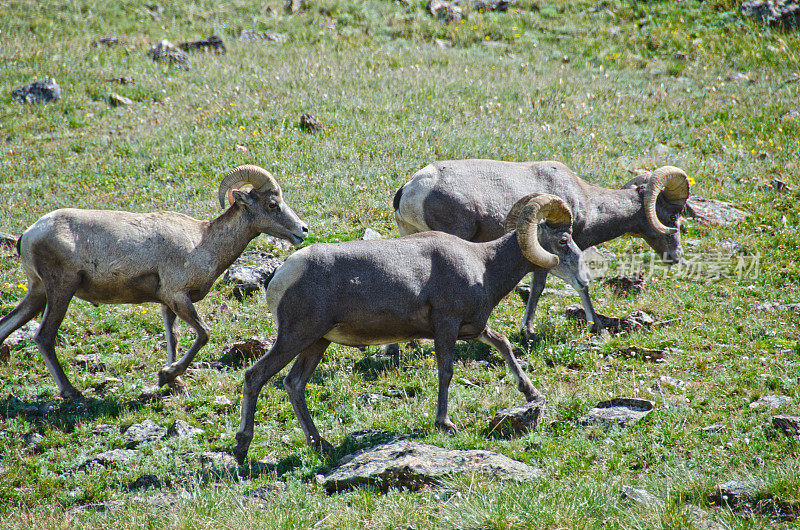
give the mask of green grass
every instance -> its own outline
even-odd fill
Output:
[[[153,305],[97,307],[75,300],[61,329],[58,353],[74,384],[87,393],[107,376],[121,378],[82,410],[57,399],[54,385],[33,344],[21,345],[0,368],[0,525],[7,528],[52,527],[408,527],[686,527],[694,525],[689,506],[701,506],[720,524],[735,527],[772,527],[776,522],[764,517],[747,518],[709,504],[716,482],[738,478],[752,480],[760,497],[800,502],[798,444],[770,426],[770,413],[747,405],[762,395],[785,394],[795,399],[782,413],[800,415],[800,346],[797,314],[754,312],[752,305],[761,301],[800,302],[799,202],[800,120],[781,117],[800,108],[800,83],[788,82],[799,70],[800,35],[761,27],[740,17],[733,1],[631,2],[523,1],[505,13],[472,13],[462,24],[440,24],[425,13],[423,2],[321,1],[290,17],[279,4],[191,2],[4,2],[0,12],[0,230],[18,235],[41,215],[58,207],[175,210],[203,219],[219,214],[214,193],[223,173],[241,163],[257,163],[276,174],[287,200],[311,227],[310,242],[358,239],[367,226],[394,237],[393,192],[416,170],[437,159],[480,157],[510,160],[560,159],[589,181],[615,187],[630,178],[626,169],[672,164],[684,168],[696,182],[693,193],[733,202],[753,214],[737,226],[715,227],[687,220],[690,256],[702,257],[731,237],[748,253],[763,256],[758,278],[651,279],[642,296],[617,298],[597,281],[590,287],[599,312],[618,317],[638,308],[672,324],[623,334],[587,350],[587,329],[563,319],[564,308],[578,297],[544,296],[536,319],[544,342],[520,355],[534,384],[547,395],[550,409],[541,429],[517,439],[486,438],[485,426],[495,411],[522,399],[496,353],[480,345],[460,345],[450,409],[460,433],[448,437],[433,430],[436,377],[429,344],[405,352],[399,365],[372,370],[354,369],[365,354],[339,345],[331,347],[308,388],[309,405],[322,433],[344,452],[364,446],[349,435],[366,429],[402,434],[449,448],[488,448],[543,468],[548,474],[538,484],[510,485],[464,475],[422,492],[358,490],[329,497],[313,478],[331,467],[306,445],[279,378],[262,391],[251,457],[270,464],[242,479],[207,476],[187,452],[230,450],[237,425],[242,368],[193,370],[187,378],[191,396],[141,399],[165,358],[160,313]],[[135,465],[120,468],[82,467],[88,456],[125,445],[120,435],[96,434],[96,424],[128,425],[148,418],[166,426],[179,417],[206,430],[195,442],[164,441],[143,449]],[[237,317],[219,319],[197,361],[219,361],[236,339],[276,333],[262,294],[241,303],[232,299],[230,287],[218,284],[198,307],[204,317],[225,300]],[[616,395],[650,398],[657,407],[645,422],[625,431],[581,430],[573,422],[599,401]],[[205,37],[220,34],[229,49],[225,56],[193,54],[189,71],[154,64],[145,53],[164,37],[176,42]],[[185,494],[168,510],[138,501],[127,485],[148,472]],[[63,88],[61,102],[23,107],[10,99],[11,89],[43,77],[54,77]],[[10,311],[23,296],[24,275],[15,257],[0,258],[0,315]],[[491,324],[515,339],[523,305],[511,295],[494,311]],[[642,486],[666,501],[663,509],[640,508],[619,497],[623,484]],[[614,354],[629,345],[677,349],[658,365]],[[274,30],[290,37],[284,45],[236,40],[241,29]],[[405,389],[408,396],[370,405],[358,401],[361,393]],[[644,242],[624,236],[604,246],[615,253],[645,252]],[[242,495],[277,479],[287,486],[265,501]],[[304,111],[320,117],[326,129],[310,136],[297,126]],[[100,354],[104,368],[83,370],[74,360],[78,354]],[[35,430],[46,437],[37,451],[27,448],[21,436]],[[135,101],[131,107],[111,108],[106,99],[114,91]],[[109,49],[91,41],[117,35],[126,43]],[[664,374],[687,382],[685,388],[670,387],[659,380]],[[766,185],[775,177],[792,187],[783,193]],[[179,347],[188,348],[192,334],[184,328]],[[719,433],[700,430],[715,422],[727,427]],[[109,80],[122,76],[135,80],[126,86]],[[669,147],[666,156],[652,149],[659,143]],[[223,394],[233,405],[212,404]]]

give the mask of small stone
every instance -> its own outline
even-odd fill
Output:
[[[114,107],[124,106],[128,106],[133,105],[133,101],[126,97],[125,97],[113,92],[109,95],[108,100],[109,104]]]
[[[286,483],[279,481],[275,481],[259,486],[249,493],[250,496],[266,500],[274,500],[276,495],[277,494],[286,489]]]
[[[194,51],[202,51],[206,52],[211,51],[220,54],[225,54],[227,50],[221,38],[216,35],[212,35],[205,40],[189,41],[179,43],[178,47],[185,52]]]
[[[135,80],[131,78],[123,76],[119,77],[106,79],[107,83],[108,82],[114,83],[122,85],[134,84]]]
[[[240,151],[247,152],[248,150],[249,149],[245,146],[240,144],[235,144],[235,150]]]
[[[96,434],[103,434],[107,435],[120,433],[120,429],[118,425],[108,424],[100,424],[92,427],[92,432]]]
[[[782,395],[767,395],[769,396],[764,396],[748,405],[750,409],[758,409],[765,408],[776,409],[790,404],[794,401],[791,397]]]
[[[30,432],[32,433],[27,433],[22,436],[23,441],[29,449],[36,450],[41,443],[45,439],[43,435],[35,432]]]
[[[496,11],[505,12],[509,7],[517,4],[517,0],[473,0],[473,10],[478,11]]]
[[[28,104],[37,103],[45,103],[58,101],[61,97],[61,89],[57,82],[51,77],[46,79],[38,80],[28,85],[21,86],[13,90],[11,94],[12,99],[20,103]]]
[[[200,434],[204,433],[203,429],[194,426],[183,420],[178,419],[171,425],[167,431],[167,437],[176,437],[182,439],[194,439]]]
[[[383,239],[383,237],[380,233],[375,230],[371,228],[366,228],[363,235],[361,239],[364,240],[370,240]]]
[[[637,358],[644,361],[663,362],[666,357],[666,351],[662,350],[641,347],[633,345],[618,350],[618,355],[628,359]]]
[[[664,144],[660,143],[655,145],[652,149],[653,154],[658,157],[664,157],[670,154],[670,148]]]
[[[712,501],[726,507],[735,507],[752,502],[752,485],[742,481],[732,480],[717,485],[715,493],[711,497]]]
[[[205,451],[200,453],[190,454],[191,456],[195,456],[205,465],[209,465],[215,468],[226,468],[237,467],[237,463],[235,457],[229,453],[219,452]]]
[[[782,431],[789,436],[793,436],[800,437],[800,416],[780,415],[772,416],[772,423],[774,427]]]
[[[232,404],[231,400],[226,396],[224,395],[218,395],[220,396],[216,396],[213,402],[214,405],[223,406],[227,406]]]
[[[686,382],[682,380],[669,376],[664,375],[659,377],[659,381],[670,387],[677,389],[684,390],[686,386]]]
[[[275,338],[261,338],[255,336],[248,339],[235,342],[220,360],[224,363],[230,366],[237,366],[242,365],[244,361],[254,361],[264,356],[269,350],[275,342]]]
[[[708,433],[717,433],[722,432],[726,430],[726,426],[724,424],[720,423],[715,423],[702,428],[701,431]]]
[[[100,358],[99,354],[79,354],[75,356],[74,360],[77,365],[83,369],[92,371],[105,370],[106,366],[105,365]]]
[[[262,32],[251,30],[243,30],[239,37],[240,40],[251,41],[263,41],[281,44],[288,42],[289,39],[287,35],[271,31]]]
[[[390,398],[381,394],[373,393],[364,393],[358,396],[358,400],[362,403],[372,405],[382,402],[386,401]]]
[[[785,113],[781,116],[781,119],[785,121],[796,121],[800,120],[800,110],[792,110]]]
[[[522,405],[514,406],[499,410],[492,419],[489,424],[490,431],[494,432],[521,435],[535,429],[544,413],[545,405],[544,399],[529,402]]]
[[[299,125],[300,129],[308,133],[314,133],[323,130],[324,127],[320,119],[308,113],[301,114]]]
[[[163,439],[166,435],[167,429],[159,425],[152,420],[148,419],[143,422],[131,425],[124,433],[123,437],[131,448],[141,443],[157,441]]]
[[[94,385],[93,389],[96,394],[100,394],[106,392],[109,386],[114,384],[121,383],[121,379],[114,377],[106,377],[100,382]]]
[[[585,428],[595,426],[607,427],[612,426],[624,428],[637,423],[650,414],[654,407],[653,403],[647,400],[635,398],[611,398],[613,399],[601,402],[593,408],[589,410],[587,414],[578,420],[578,425]]]
[[[792,303],[770,302],[763,302],[763,303],[752,304],[753,309],[757,311],[774,312],[781,311],[785,311],[800,312],[800,303]]]
[[[616,276],[604,280],[602,284],[609,287],[613,294],[623,297],[631,295],[638,295],[645,291],[646,287],[646,280],[644,274],[640,273]]]
[[[153,60],[157,62],[163,62],[183,68],[189,68],[189,57],[185,52],[174,46],[171,42],[164,38],[160,43],[150,49],[150,55]]]
[[[103,45],[110,48],[115,46],[121,43],[120,39],[117,37],[105,37],[91,41],[91,47],[97,47]]]
[[[436,19],[446,23],[455,22],[459,22],[464,16],[463,10],[455,2],[451,2],[440,0],[429,0],[426,6],[426,10]]]
[[[655,508],[664,506],[664,501],[655,495],[643,489],[635,488],[631,486],[623,485],[621,491],[622,496],[635,502],[642,505]]]

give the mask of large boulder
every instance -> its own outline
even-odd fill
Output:
[[[383,491],[393,487],[415,490],[427,485],[437,484],[442,478],[461,472],[476,472],[501,479],[522,482],[540,478],[543,474],[542,470],[493,452],[482,450],[449,450],[423,443],[401,440],[361,450],[343,458],[336,467],[324,477],[323,484],[329,492],[338,491],[362,485],[371,485]]]
[[[61,96],[61,89],[57,82],[52,77],[47,79],[37,80],[30,84],[18,87],[11,92],[12,98],[20,103],[44,103],[58,101]]]

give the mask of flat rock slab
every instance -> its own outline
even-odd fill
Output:
[[[166,435],[169,437],[176,437],[180,439],[191,439],[195,438],[200,434],[204,433],[203,429],[194,426],[183,420],[178,419],[168,428]]]
[[[794,401],[791,397],[783,395],[767,395],[769,396],[764,396],[748,405],[750,409],[760,409],[764,408],[773,409],[791,404]]]
[[[632,425],[640,421],[648,415],[653,409],[654,405],[651,401],[637,398],[626,398],[622,397],[600,402],[585,415],[578,420],[578,425],[585,428],[595,426],[606,427],[615,426],[624,428]]]
[[[232,284],[234,297],[241,300],[261,289],[265,289],[282,262],[269,253],[257,251],[247,251],[240,256],[228,269],[223,276],[223,282]]]
[[[642,505],[654,508],[663,507],[665,503],[662,499],[646,490],[625,485],[621,486],[621,493],[623,497]]]
[[[163,439],[167,433],[167,429],[148,419],[140,423],[131,425],[125,432],[123,436],[129,447],[133,447],[142,443],[155,441]]]
[[[772,416],[772,422],[773,426],[791,436],[795,436],[800,438],[800,416],[780,415]]]
[[[126,464],[132,460],[138,453],[138,451],[131,449],[116,449],[97,454],[88,459],[86,463],[97,462],[105,466]]]
[[[734,224],[749,216],[750,213],[735,207],[729,203],[722,201],[694,196],[690,196],[686,203],[685,210],[685,215],[710,224],[721,225],[727,225]]]
[[[490,431],[506,434],[520,435],[535,429],[544,413],[546,401],[542,400],[528,402],[524,404],[510,407],[499,410],[490,421],[489,426]]]
[[[329,492],[339,491],[361,485],[370,485],[385,491],[392,487],[416,490],[424,486],[437,484],[441,478],[460,472],[475,472],[505,480],[511,480],[519,482],[534,480],[544,475],[542,470],[493,452],[482,450],[449,450],[422,443],[402,440],[365,449],[343,458],[337,467],[324,477],[323,484]]]

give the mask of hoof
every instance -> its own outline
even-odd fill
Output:
[[[68,401],[81,402],[85,402],[86,400],[82,393],[73,387],[61,390],[60,393],[61,398]]]
[[[455,425],[450,419],[447,419],[443,421],[435,421],[435,427],[439,430],[446,433],[450,434],[454,434],[458,431]]]
[[[188,387],[184,381],[179,377],[175,377],[173,381],[166,383],[168,384],[173,395],[189,395]]]
[[[521,341],[522,345],[529,347],[534,347],[538,346],[541,341],[541,337],[539,334],[523,329],[520,330]]]
[[[175,373],[174,369],[170,366],[161,369],[158,373],[158,386],[160,387],[168,385],[172,386],[172,383],[179,377]]]
[[[245,463],[249,449],[249,447],[252,441],[252,435],[248,435],[243,433],[238,433],[237,431],[236,437],[237,443],[232,453],[236,460],[239,465],[243,465]]]
[[[319,451],[323,456],[328,457],[332,456],[335,451],[335,447],[325,439],[321,438],[316,442],[311,441],[310,445]]]

